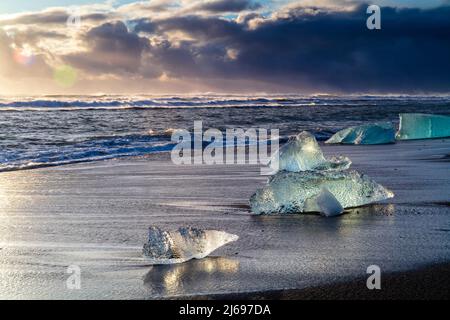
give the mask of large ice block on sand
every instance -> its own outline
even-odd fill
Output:
[[[329,139],[324,143],[331,144],[360,144],[365,145],[395,143],[395,130],[391,122],[380,122],[378,123],[368,124],[359,126],[351,127],[342,130],[333,135],[330,139]]]
[[[267,185],[261,189],[257,190],[255,194],[250,198],[250,205],[253,213],[258,214],[280,214],[308,212],[312,209],[304,204],[306,200],[317,196],[321,193],[323,188],[326,188],[344,208],[362,206],[370,203],[387,199],[394,196],[393,192],[385,188],[368,177],[353,170],[348,171],[308,171],[299,173],[282,171],[270,177]]]
[[[421,139],[431,138],[450,137],[450,116],[429,114],[411,113],[404,113],[399,115],[400,117],[400,125],[396,137],[398,140]]]
[[[205,230],[188,227],[183,227],[173,231],[165,231],[157,227],[151,226],[149,229],[149,235],[148,242],[144,244],[143,253],[144,257],[153,264],[168,264],[181,263],[193,259],[200,259],[205,257],[218,248],[230,242],[238,240],[238,236],[221,231],[211,230]]]
[[[275,172],[285,170],[285,171],[296,172],[311,170],[344,170],[349,168],[351,164],[350,159],[341,156],[327,159],[323,154],[321,149],[314,136],[307,131],[303,131],[296,136],[292,138],[277,151],[271,159],[270,166]]]

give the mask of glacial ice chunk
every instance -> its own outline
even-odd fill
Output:
[[[389,122],[377,122],[379,123],[368,124],[359,126],[351,127],[339,131],[324,143],[331,144],[335,144],[339,143],[344,144],[358,144],[367,145],[380,144],[395,143],[395,130],[393,125]]]
[[[230,242],[236,241],[239,237],[236,235],[227,233],[223,231],[211,230],[204,230],[196,228],[187,227],[183,227],[173,231],[166,231],[154,226],[150,226],[149,231],[148,243],[144,244],[143,251],[144,258],[154,264],[170,264],[181,263],[193,259],[200,259],[205,257],[218,248]]]
[[[399,115],[400,117],[400,122],[399,129],[396,136],[397,140],[421,139],[447,137],[450,137],[450,116],[429,114],[411,113],[404,113]]]
[[[342,206],[333,194],[325,187],[321,189],[320,193],[305,200],[303,212],[318,212],[327,217],[336,216],[341,214],[344,212],[344,208]]]
[[[349,168],[351,164],[350,159],[342,156],[326,159],[322,152],[318,143],[313,135],[307,131],[303,131],[296,136],[292,138],[277,151],[272,158],[270,164],[271,169],[275,172],[283,170],[293,172],[298,172],[312,170],[345,170]]]
[[[258,214],[279,214],[300,213],[310,210],[310,206],[305,204],[306,200],[318,195],[324,187],[330,191],[343,208],[362,206],[370,203],[387,199],[394,196],[393,192],[385,188],[368,177],[353,170],[347,171],[322,171],[290,172],[282,171],[270,177],[267,185],[257,191],[250,199],[250,205],[253,213]]]

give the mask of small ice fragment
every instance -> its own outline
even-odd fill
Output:
[[[305,201],[310,198],[315,196],[321,192],[322,188],[327,188],[333,195],[343,208],[362,206],[373,202],[385,200],[394,196],[393,192],[385,188],[368,177],[353,170],[348,171],[320,171],[292,172],[282,171],[270,177],[267,185],[257,191],[250,199],[250,205],[253,213],[258,214],[279,214],[300,213],[305,212]]]
[[[238,236],[221,231],[211,230],[205,230],[188,227],[183,227],[173,231],[165,231],[152,225],[149,229],[149,235],[148,242],[144,244],[143,251],[144,258],[148,260],[153,264],[170,264],[181,263],[193,259],[200,259],[205,257],[218,248],[230,242],[238,240]]]
[[[304,208],[304,212],[318,212],[327,217],[337,216],[343,213],[344,209],[337,199],[335,197],[328,189],[324,187],[320,192],[320,193],[305,200]]]
[[[391,122],[380,122],[378,123],[368,124],[359,126],[351,127],[342,130],[333,135],[330,139],[329,139],[324,143],[331,144],[335,144],[339,143],[344,144],[359,144],[366,145],[395,143],[395,130]]]
[[[313,135],[306,131],[304,131],[292,138],[275,153],[270,163],[270,167],[276,172],[277,170],[282,171],[298,172],[312,170],[345,170],[349,168],[352,162],[346,157],[334,157],[330,159],[326,159],[322,152],[318,143]]]
[[[450,137],[450,116],[429,114],[411,113],[404,113],[399,115],[400,117],[400,122],[399,129],[396,136],[397,140],[421,139],[447,137]]]

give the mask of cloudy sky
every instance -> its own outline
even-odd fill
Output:
[[[324,93],[449,93],[450,86],[450,0],[387,0],[369,2],[381,6],[381,30],[368,30],[366,24],[368,3],[358,0],[153,0],[149,1],[53,0],[30,1],[26,0],[2,0],[0,4],[0,94],[156,93],[219,92],[253,93],[258,92]]]

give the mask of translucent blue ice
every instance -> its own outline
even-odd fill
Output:
[[[314,136],[310,132],[304,131],[293,137],[275,153],[271,161],[270,166],[275,172],[279,170],[284,171],[296,172],[312,170],[344,170],[349,168],[351,164],[350,159],[341,156],[337,157],[325,158],[321,149]]]
[[[450,137],[450,116],[429,114],[411,113],[400,114],[400,125],[396,137],[398,140],[421,139],[445,137]]]
[[[368,124],[359,126],[351,127],[342,130],[333,135],[331,138],[326,141],[326,143],[333,144],[341,143],[342,144],[380,144],[395,143],[395,130],[391,122],[380,122],[378,123]]]
[[[308,202],[310,198],[317,203],[317,197],[323,192],[323,188],[326,188],[340,204],[344,208],[360,206],[394,197],[394,193],[385,188],[368,177],[353,170],[349,171],[318,171],[294,172],[281,171],[275,175],[270,177],[267,185],[257,191],[250,199],[250,205],[253,213],[258,214],[280,214],[299,213],[313,211],[317,211]],[[326,204],[327,201],[321,201]]]
[[[324,187],[320,192],[320,193],[312,197],[305,200],[303,212],[318,212],[327,217],[336,216],[341,214],[344,212],[344,208],[342,206],[336,198],[328,189]]]
[[[222,231],[212,230],[204,230],[196,228],[186,227],[179,228],[178,230],[166,231],[154,226],[150,226],[148,241],[143,248],[143,255],[146,260],[153,264],[168,264],[181,263],[193,259],[200,259],[205,257],[218,248],[230,242],[236,241],[239,236]]]

